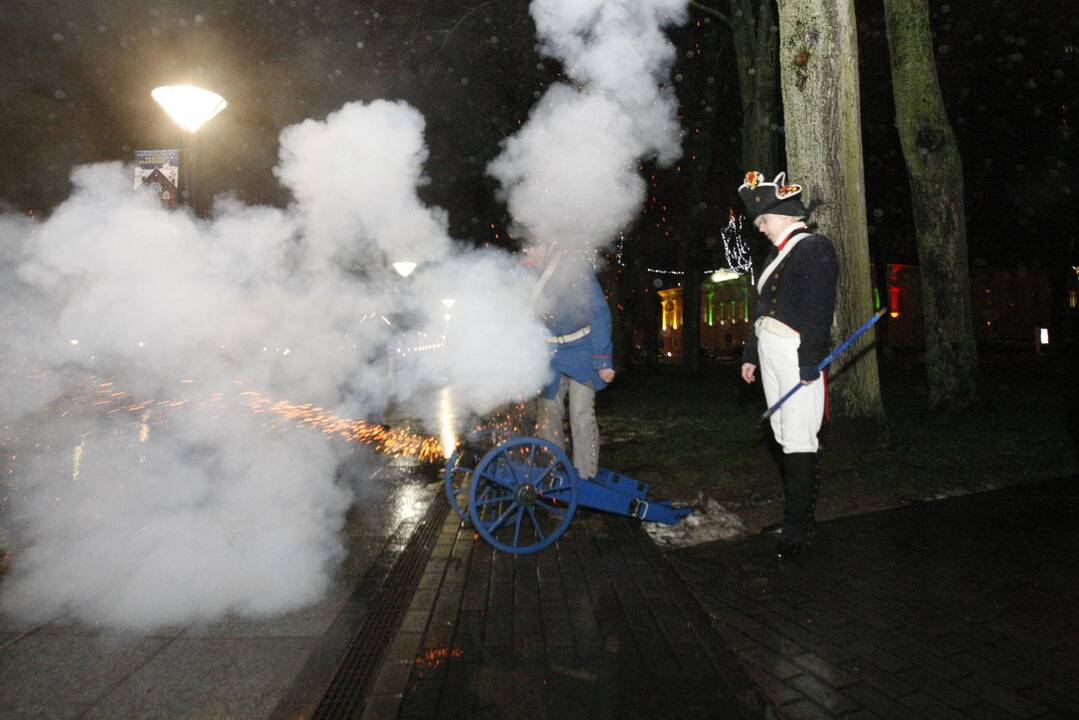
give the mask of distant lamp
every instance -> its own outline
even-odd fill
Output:
[[[1039,340],[1042,345],[1048,345],[1050,340],[1049,337],[1049,332],[1048,328],[1039,328]]]
[[[444,306],[448,309],[452,308],[456,302],[454,298],[443,298],[441,301]]]
[[[409,261],[401,261],[392,263],[393,269],[401,276],[406,278],[414,271],[417,266],[417,263]]]
[[[168,85],[158,87],[152,90],[151,94],[153,98],[177,124],[187,132],[194,134],[207,122],[228,106],[224,98],[214,92],[190,85]]]
[[[721,268],[713,273],[710,280],[714,283],[720,283],[735,279],[741,276],[736,272],[727,268]]]

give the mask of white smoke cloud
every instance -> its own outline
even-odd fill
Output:
[[[676,54],[663,29],[685,21],[687,0],[533,0],[530,9],[536,24],[540,51],[559,60],[574,84],[552,84],[519,131],[503,142],[503,151],[488,167],[489,174],[499,181],[510,213],[531,242],[557,241],[565,248],[586,258],[608,243],[635,217],[647,190],[638,170],[639,160],[654,156],[662,166],[674,162],[681,155],[677,103],[668,77]]]
[[[414,397],[426,397],[424,389],[446,385],[445,378],[450,378],[459,409],[474,414],[481,414],[506,401],[526,398],[548,380],[549,356],[545,338],[547,332],[536,317],[531,291],[535,278],[516,267],[516,260],[501,252],[480,249],[461,254],[420,273],[415,279],[413,299],[425,299],[425,308],[412,307],[412,311],[425,314],[422,326],[402,343],[403,350],[434,343],[442,345],[441,352],[420,352],[401,357],[401,363],[411,371],[403,375],[415,384],[405,394]],[[453,303],[449,305],[430,302],[429,298],[440,298]],[[496,338],[490,333],[495,327],[500,335]]]
[[[530,286],[504,254],[455,248],[447,235],[445,211],[424,206],[416,195],[426,154],[421,115],[402,102],[350,103],[322,121],[309,120],[282,132],[279,177],[296,199],[286,211],[219,198],[212,220],[163,209],[155,199],[131,192],[131,170],[114,163],[77,168],[72,196],[39,225],[7,214],[0,219],[0,447],[6,454],[0,522],[10,527],[14,569],[0,590],[4,611],[35,619],[63,615],[136,629],[219,618],[229,613],[264,615],[293,610],[322,596],[342,551],[339,530],[352,495],[334,479],[346,443],[280,419],[251,413],[245,393],[326,408],[340,416],[377,419],[396,401],[432,421],[438,388],[452,386],[456,414],[481,413],[510,398],[531,395],[548,379],[543,328],[531,311]],[[388,267],[399,258],[422,263],[414,276],[402,281]],[[424,336],[426,349],[401,355]]]
[[[348,260],[370,261],[370,255],[379,253],[391,262],[405,259],[418,262],[438,260],[449,251],[446,212],[423,206],[414,189],[428,181],[422,167],[429,154],[423,140],[424,118],[418,111],[402,101],[377,100],[368,105],[349,103],[322,122],[310,119],[286,129],[281,136],[281,163],[274,172],[296,198],[306,231],[305,238],[314,252],[334,258],[346,247],[354,256]]]

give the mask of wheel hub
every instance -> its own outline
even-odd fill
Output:
[[[519,487],[515,493],[515,498],[518,503],[524,507],[530,507],[534,505],[537,499],[538,493],[534,485],[528,483]]]

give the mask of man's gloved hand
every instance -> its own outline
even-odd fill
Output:
[[[815,380],[821,375],[816,365],[800,365],[799,370],[800,378],[802,382],[807,384]]]

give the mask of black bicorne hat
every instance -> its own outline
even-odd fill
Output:
[[[737,190],[745,205],[751,220],[763,214],[773,214],[803,218],[808,214],[801,198],[802,186],[797,184],[788,184],[784,172],[780,172],[772,182],[765,182],[762,174],[757,171],[751,171],[746,174],[744,182]]]

